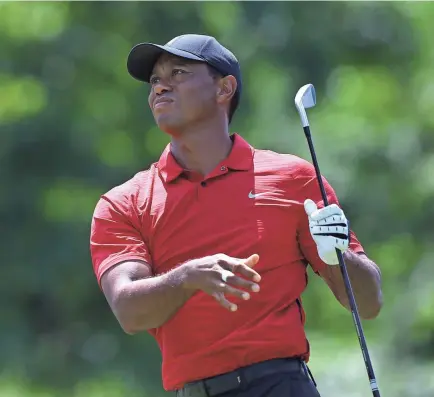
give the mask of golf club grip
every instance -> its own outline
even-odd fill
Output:
[[[338,249],[336,249],[338,260],[348,298],[353,319],[363,356],[367,373],[370,383],[371,390],[374,397],[380,397],[380,393],[378,387],[371,360],[369,354],[357,306],[348,273],[346,267],[342,252]],[[323,182],[315,152],[312,140],[309,126],[303,127],[307,139],[310,152],[322,198],[325,206],[329,205],[325,188]]]

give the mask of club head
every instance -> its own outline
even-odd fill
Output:
[[[298,91],[295,98],[295,103],[301,103],[305,109],[310,108],[315,106],[316,104],[316,94],[314,86],[311,84],[306,84],[298,90]]]
[[[299,89],[295,97],[295,105],[301,118],[302,123],[303,127],[310,126],[308,121],[307,116],[305,109],[313,107],[316,105],[316,94],[314,86],[311,84],[307,84]]]

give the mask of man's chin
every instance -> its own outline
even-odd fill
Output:
[[[155,117],[155,121],[159,129],[165,133],[166,133],[172,136],[179,136],[181,132],[182,129],[180,123],[175,121],[172,117],[169,117],[169,115],[164,115],[162,114]]]

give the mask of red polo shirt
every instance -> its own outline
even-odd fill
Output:
[[[300,356],[308,360],[309,347],[304,330],[305,315],[299,299],[307,284],[306,267],[308,262],[316,272],[327,266],[318,256],[315,244],[309,232],[308,223],[303,204],[305,199],[310,198],[322,205],[321,198],[313,166],[308,162],[295,156],[255,149],[235,133],[233,147],[229,156],[217,166],[213,172],[205,178],[190,174],[181,168],[170,153],[170,145],[166,148],[159,161],[146,170],[135,175],[132,179],[103,195],[96,208],[92,222],[91,239],[91,251],[94,269],[98,281],[106,270],[122,261],[138,259],[149,263],[155,274],[160,274],[187,260],[220,253],[242,258],[258,253],[261,259],[255,268],[262,276],[260,292],[252,294],[249,301],[235,301],[239,307],[238,312],[230,312],[222,307],[211,297],[201,292],[196,293],[165,325],[149,332],[156,338],[162,353],[163,386],[167,390],[179,389],[187,382],[217,375],[240,367],[271,358]],[[329,184],[325,181],[330,203],[338,203],[335,193]],[[353,232],[351,249],[357,252],[364,251]]]

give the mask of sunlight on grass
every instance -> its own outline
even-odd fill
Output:
[[[36,3],[22,2],[0,3],[0,32],[11,38],[30,40],[37,40],[47,38],[52,38],[60,34],[64,29],[66,25],[68,16],[69,6],[68,2],[40,2]]]
[[[44,194],[41,200],[41,205],[47,220],[59,222],[76,222],[88,220],[92,213],[102,191],[95,187],[87,186],[80,181],[68,180],[60,180],[44,192]]]
[[[0,74],[0,123],[10,123],[38,113],[46,107],[48,102],[46,89],[40,81],[30,77],[17,77],[12,75]]]

